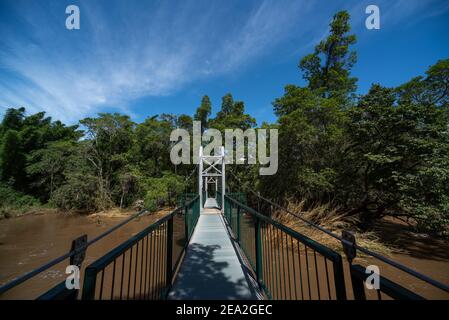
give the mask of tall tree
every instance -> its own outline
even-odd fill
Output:
[[[201,105],[197,108],[196,112],[194,116],[194,120],[199,121],[201,122],[202,130],[203,132],[206,128],[207,130],[208,118],[211,113],[211,107],[212,109],[210,98],[206,95],[202,97]]]
[[[6,111],[1,124],[1,132],[5,132],[9,129],[18,130],[16,131],[20,130],[23,124],[23,120],[25,117],[25,108],[22,107],[17,109],[13,108],[8,108]]]
[[[234,101],[232,94],[229,93],[222,97],[222,103],[221,110],[217,113],[216,117],[210,120],[209,126],[217,129],[223,131],[227,128],[232,129],[239,128],[243,130],[247,129],[256,125],[256,120],[248,114],[245,113],[245,107],[243,101]]]
[[[100,207],[106,208],[113,203],[113,196],[112,192],[119,179],[117,175],[118,171],[124,166],[127,160],[127,155],[133,144],[133,130],[134,124],[128,116],[117,114],[100,113],[98,118],[85,118],[79,122],[86,127],[86,136],[87,140],[86,151],[86,158],[96,173],[98,179],[99,201]]]
[[[10,129],[5,132],[2,140],[0,152],[0,160],[1,180],[13,186],[17,189],[21,191],[24,189],[24,184],[26,176],[24,169],[26,161],[25,155],[19,133],[15,130]]]
[[[348,34],[351,28],[349,23],[350,15],[345,11],[341,11],[334,15],[332,22],[330,24],[330,32],[329,36],[315,47],[314,53],[308,55],[301,59],[299,66],[304,73],[303,77],[307,80],[311,89],[319,91],[323,97],[335,97],[344,98],[350,93],[355,91],[357,78],[350,77],[350,71],[356,61],[356,52],[350,51],[349,46],[356,42],[356,36]]]

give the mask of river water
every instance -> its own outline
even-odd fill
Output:
[[[58,213],[32,215],[0,220],[0,284],[3,284],[69,251],[73,239],[87,233],[88,239],[92,239],[127,218],[127,216],[113,217],[74,215],[70,215]],[[131,221],[111,234],[97,242],[88,248],[83,265],[85,267],[109,251],[166,214],[162,212],[157,214],[141,217]],[[37,276],[3,295],[0,299],[33,299],[60,282],[66,278],[65,269],[69,261],[67,260],[52,268],[43,272]]]

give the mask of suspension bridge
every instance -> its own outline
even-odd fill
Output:
[[[448,286],[391,259],[358,245],[354,236],[350,231],[338,235],[263,197],[253,190],[236,193],[229,192],[226,183],[225,151],[223,146],[219,155],[204,155],[200,149],[199,164],[193,173],[198,172],[198,189],[196,193],[184,193],[177,208],[88,265],[82,265],[87,250],[99,240],[105,239],[118,229],[147,212],[146,210],[137,213],[99,236],[88,241],[86,234],[73,240],[70,250],[65,254],[5,284],[0,287],[0,299],[7,299],[10,291],[19,290],[21,285],[43,272],[63,263],[80,267],[80,288],[68,289],[65,280],[35,298],[44,300],[59,299],[107,300],[124,299],[142,299],[146,300],[167,299],[226,299],[243,300],[286,299],[290,300],[403,299],[421,300],[427,297],[413,289],[423,285],[444,298],[449,298]],[[290,215],[312,228],[329,236],[341,244],[341,253],[328,247],[286,226],[272,216],[273,210]],[[409,286],[395,279],[379,274],[379,287],[371,290],[365,286],[365,281],[370,274],[366,272],[366,264],[363,259],[356,259],[359,253],[379,264],[402,274],[398,279],[405,279],[413,286]],[[231,173],[231,177],[243,186],[236,176]]]

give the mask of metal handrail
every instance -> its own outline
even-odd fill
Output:
[[[16,278],[8,282],[0,287],[0,295],[15,287],[39,274],[48,269],[73,256],[81,251],[87,250],[87,248],[126,224],[140,216],[149,211],[148,209],[143,209],[120,223],[116,225],[100,235],[89,241],[83,246],[82,246],[76,250],[72,250],[50,261],[39,267]],[[195,200],[191,200],[187,205],[188,205]],[[181,208],[177,208],[173,211],[179,210]]]
[[[317,252],[325,261],[329,260],[333,266],[333,284],[335,291],[335,298],[338,300],[346,300],[346,293],[342,261],[341,255],[335,251],[265,215],[233,198],[229,195],[225,195],[225,204],[224,217],[237,239],[237,243],[241,246],[256,274],[258,283],[262,287],[269,298],[273,298],[273,294],[272,289],[279,289],[280,284],[272,279],[270,280],[270,274],[266,274],[267,279],[264,278],[264,272],[268,273],[267,266],[268,262],[273,263],[271,255],[275,255],[269,248],[273,241],[277,241],[276,250],[281,250],[278,253],[279,266],[281,260],[284,267],[284,252],[286,256],[286,263],[288,267],[288,281],[285,275],[286,269],[283,273],[284,287],[288,283],[288,290],[291,298],[292,288],[296,283],[291,284],[289,258],[291,254],[291,259],[292,267],[295,268],[295,257],[294,248],[298,248],[298,255],[300,243],[304,248],[307,255],[307,249],[312,250],[315,261],[315,272],[317,275],[316,254]],[[255,252],[255,261],[252,261],[251,254],[246,248],[245,242],[240,229],[242,221],[240,216],[243,212],[253,217],[254,221],[254,235],[255,239],[251,240],[249,245]],[[281,232],[281,246],[278,241],[270,232],[263,230],[271,227]],[[326,277],[329,294],[328,298],[331,299],[331,287],[326,263]],[[237,214],[236,219],[232,217],[233,206],[237,208]],[[309,300],[311,297],[310,286],[310,282],[308,283],[309,293]],[[287,292],[284,292],[283,298],[287,298]],[[317,293],[320,298],[319,283]],[[302,258],[298,257],[299,266]],[[307,275],[309,275],[309,271],[307,266]],[[234,227],[235,222],[234,219],[238,220]],[[285,237],[285,249],[283,246]],[[286,241],[289,236],[290,242]]]
[[[191,236],[191,232],[195,226],[198,219],[196,218],[199,214],[198,194],[195,198],[183,207],[178,207],[169,214],[158,220],[135,235],[111,250],[107,253],[93,262],[86,268],[82,295],[82,300],[90,300],[95,298],[97,275],[101,272],[100,295],[100,299],[102,299],[104,272],[108,265],[114,264],[112,275],[112,288],[110,294],[112,300],[114,290],[115,268],[115,261],[122,255],[124,264],[124,256],[128,250],[131,250],[131,258],[132,257],[133,247],[137,246],[135,253],[136,257],[131,267],[132,258],[129,259],[129,270],[135,267],[134,280],[136,282],[139,248],[139,242],[141,242],[141,263],[143,266],[143,239],[147,238],[147,247],[148,245],[148,237],[152,235],[156,230],[160,230],[165,237],[160,243],[162,247],[156,251],[160,253],[165,251],[166,255],[161,259],[161,256],[152,260],[157,260],[164,265],[157,275],[158,279],[164,278],[165,287],[158,287],[158,293],[155,295],[162,297],[167,293],[173,278],[173,271],[176,270],[183,255],[183,250],[178,256],[175,262],[173,259],[173,220],[176,215],[181,214],[185,211],[185,244],[184,251]],[[194,220],[188,221],[188,210],[192,210]],[[142,283],[144,274],[140,269],[139,278],[139,283]],[[122,288],[120,285],[120,299],[122,296]],[[140,287],[139,294],[142,294],[142,287]],[[124,269],[121,270],[123,278]],[[145,259],[148,259],[146,252]],[[145,272],[145,282],[146,280],[146,270]],[[128,282],[128,291],[130,286]],[[134,284],[134,292],[136,288]]]
[[[78,252],[86,250],[87,248],[116,230],[120,228],[134,219],[149,211],[147,209],[143,209],[143,210],[135,214],[118,224],[108,230],[95,238],[89,241],[83,246],[76,250],[72,250],[58,257],[35,269],[16,278],[5,284],[0,287],[0,295],[11,289],[35,276],[57,264],[73,256]]]
[[[288,209],[281,206],[266,198],[262,196],[257,192],[248,187],[248,190],[261,200],[265,201],[271,205],[299,219],[310,226],[317,229],[326,234],[340,241],[344,245],[355,248],[360,251],[396,268],[417,278],[442,290],[449,293],[449,286],[442,283],[406,266],[382,255],[360,246],[354,243],[347,240],[327,229],[312,222],[300,216]],[[242,181],[231,171],[227,171],[235,178],[240,182]]]

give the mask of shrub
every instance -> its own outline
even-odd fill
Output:
[[[150,178],[146,179],[145,186],[145,199],[144,197],[145,206],[147,209],[153,212],[162,206],[167,205],[174,205],[176,198],[183,190],[183,178],[179,176],[169,173],[164,173],[163,177],[157,178]]]
[[[15,190],[7,184],[0,183],[0,207],[6,207],[6,206],[14,208],[19,208],[36,206],[40,205],[40,201],[31,196],[24,194]]]

